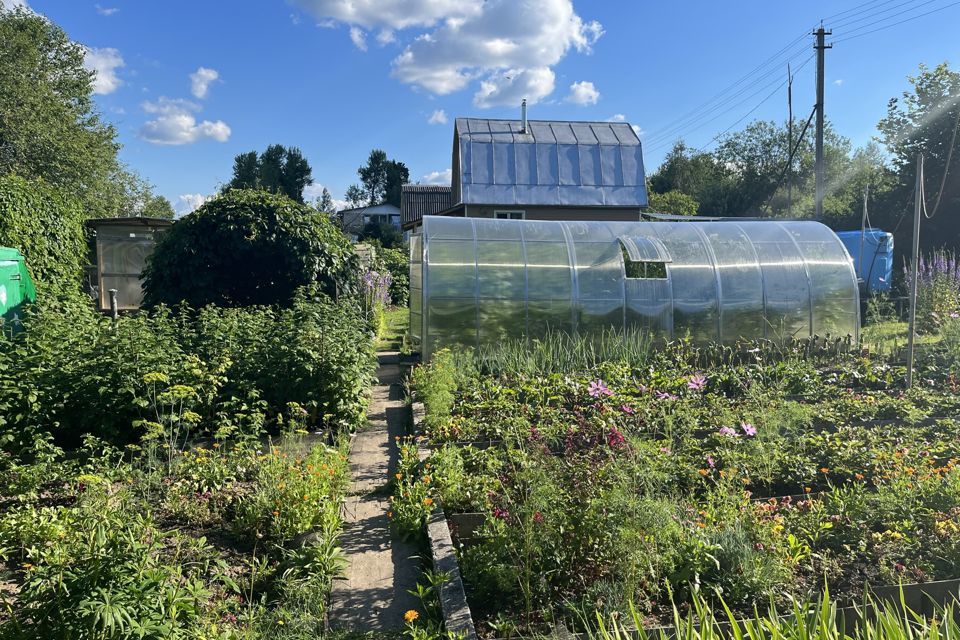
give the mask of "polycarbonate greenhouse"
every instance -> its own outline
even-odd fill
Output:
[[[411,334],[425,358],[442,346],[495,344],[504,340],[539,336],[550,330],[584,334],[608,329],[643,330],[667,339],[689,335],[694,341],[731,343],[741,340],[859,335],[858,285],[850,256],[836,235],[821,223],[805,221],[580,222],[488,219],[426,216],[421,233],[411,237]]]

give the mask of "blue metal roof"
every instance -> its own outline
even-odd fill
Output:
[[[597,207],[642,207],[647,205],[641,142],[629,123],[545,121],[528,121],[527,131],[523,133],[521,121],[457,118],[455,125],[453,160],[453,201],[471,205],[531,205]]]

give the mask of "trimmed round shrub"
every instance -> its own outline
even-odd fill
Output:
[[[39,179],[29,180],[10,174],[0,177],[0,246],[13,247],[23,254],[38,288],[42,290],[51,286],[78,289],[86,248],[83,210],[76,201],[66,197],[54,187]]]
[[[173,225],[156,246],[144,273],[145,305],[186,303],[196,308],[211,304],[230,307],[257,305],[290,304],[298,287],[317,283],[325,293],[334,297],[357,290],[359,261],[348,239],[332,225],[327,216],[282,195],[252,190],[231,190],[210,201]]]

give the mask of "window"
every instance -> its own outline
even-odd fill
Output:
[[[497,219],[521,220],[525,219],[525,211],[501,210],[494,210],[494,217]]]
[[[626,278],[631,279],[663,279],[667,278],[666,264],[672,260],[662,243],[658,239],[643,237],[620,237],[620,242]]]

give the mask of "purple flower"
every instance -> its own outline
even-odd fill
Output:
[[[649,389],[644,385],[642,383],[638,383],[637,385],[637,389],[639,393],[646,393]]]
[[[598,398],[602,396],[611,396],[615,393],[606,386],[603,380],[598,379],[590,383],[588,387],[588,392],[591,397]]]
[[[711,454],[706,457],[706,461],[708,465],[711,469],[716,467],[715,466],[715,460]]]
[[[955,319],[960,318],[960,313],[956,312],[952,312],[951,314],[950,312],[950,318]]]
[[[752,424],[745,422],[741,422],[740,424],[742,431],[743,429],[744,434],[751,437],[756,435],[757,430]]]
[[[633,415],[636,413],[634,409],[627,404],[622,404],[620,408],[621,411],[625,414],[629,415]]]
[[[739,437],[739,433],[731,427],[723,426],[718,431],[719,435],[734,437]]]
[[[492,514],[494,518],[505,520],[510,516],[509,511],[502,509],[499,507],[495,507]]]
[[[704,389],[707,383],[707,378],[699,373],[689,377],[687,383],[687,388],[693,391],[700,391]]]
[[[658,391],[655,393],[657,400],[677,400],[679,396],[665,392]]]
[[[668,447],[661,447],[660,450],[660,452],[666,454],[666,455],[670,455],[671,453],[671,449]]]

